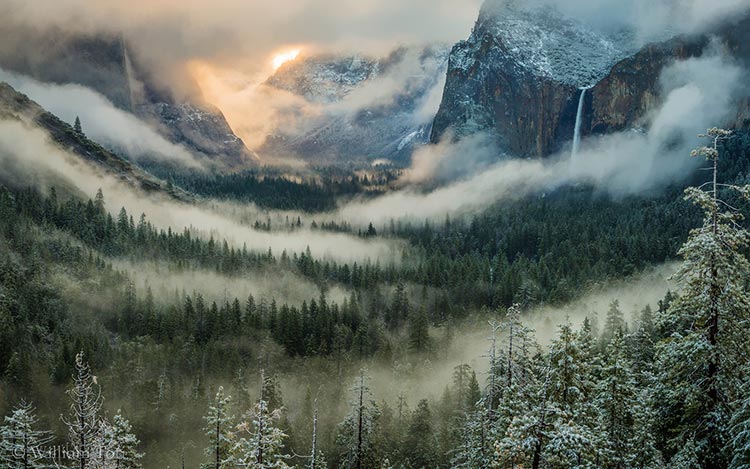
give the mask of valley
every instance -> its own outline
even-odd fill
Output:
[[[186,4],[178,20],[175,5],[158,2],[136,15],[115,2],[108,8],[81,0],[56,15],[33,14],[21,5],[1,5],[0,46],[0,416],[0,468],[76,467],[82,469],[233,468],[742,468],[750,464],[750,355],[744,340],[750,310],[747,220],[750,207],[750,94],[747,88],[749,4],[739,0],[710,12],[656,1],[649,14],[629,4],[580,2],[488,0],[418,10],[443,28],[412,27],[407,41],[391,29],[417,7],[389,2],[314,15],[298,4],[282,2],[286,17],[253,3]],[[264,12],[289,37],[271,40],[261,22],[235,23],[240,10],[250,19]],[[333,21],[348,40],[345,47],[330,38]]]

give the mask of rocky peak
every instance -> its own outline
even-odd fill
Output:
[[[373,76],[378,74],[380,64],[377,59],[365,57],[358,54],[340,56],[332,54],[321,54],[323,55],[303,56],[282,65],[267,81],[268,85],[302,96],[310,102],[321,103],[332,103],[342,99],[361,83]]]
[[[481,9],[478,22],[468,42],[479,42],[485,35],[489,36],[508,58],[514,61],[517,66],[527,70],[536,77],[550,79],[563,84],[580,88],[591,86],[605,76],[615,63],[631,54],[636,50],[632,32],[625,29],[610,31],[597,30],[575,19],[566,17],[555,8],[543,7],[522,7],[515,3],[495,0],[486,2]]]

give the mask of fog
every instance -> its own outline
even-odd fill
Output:
[[[0,121],[0,161],[2,165],[2,175],[16,183],[21,180],[24,185],[35,185],[45,191],[52,184],[61,184],[78,190],[89,197],[93,197],[99,188],[103,189],[108,210],[116,215],[121,207],[125,207],[135,218],[143,212],[156,227],[165,229],[169,227],[179,232],[185,227],[197,235],[207,238],[225,239],[239,249],[245,244],[249,250],[266,251],[269,247],[278,255],[284,250],[300,253],[309,247],[314,256],[345,261],[363,261],[369,259],[384,262],[396,261],[400,256],[401,243],[381,240],[367,240],[353,236],[302,229],[292,232],[269,232],[255,230],[216,210],[208,205],[188,205],[159,195],[142,193],[118,178],[105,174],[49,142],[45,132],[14,121]]]
[[[140,294],[144,294],[147,287],[150,287],[156,301],[171,305],[175,292],[191,294],[195,292],[200,293],[208,303],[214,301],[218,304],[238,298],[243,305],[248,296],[252,294],[257,302],[263,301],[267,304],[275,299],[279,304],[284,303],[299,305],[304,301],[319,297],[320,293],[318,286],[306,279],[289,272],[276,270],[260,271],[234,276],[223,275],[207,269],[192,268],[182,269],[162,263],[154,262],[137,262],[118,260],[111,260],[112,264],[115,269],[125,272],[134,283]],[[327,299],[340,304],[350,293],[337,285],[325,292]]]
[[[0,69],[0,81],[5,81],[18,91],[27,95],[47,110],[72,125],[76,117],[80,117],[84,133],[94,140],[126,155],[136,161],[147,159],[180,165],[195,170],[202,170],[203,166],[186,148],[168,141],[146,124],[133,115],[117,108],[105,97],[89,88],[72,84],[61,85],[42,83],[31,78]]]
[[[124,35],[147,61],[154,66],[169,68],[185,64],[191,60],[206,60],[214,64],[230,65],[249,74],[269,70],[272,55],[293,45],[326,50],[350,50],[353,43],[360,52],[382,54],[400,43],[455,42],[466,35],[474,21],[480,5],[480,0],[414,0],[407,2],[396,0],[366,0],[355,2],[342,2],[334,0],[282,0],[272,3],[256,0],[218,0],[213,2],[168,0],[156,2],[140,0],[125,2],[114,0],[66,0],[51,2],[42,0],[6,0],[0,7],[0,25],[17,25],[40,30],[53,29],[74,33],[89,33],[104,32]],[[23,47],[10,41],[6,46]]]

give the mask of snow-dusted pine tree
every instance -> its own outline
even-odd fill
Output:
[[[93,469],[116,469],[116,459],[117,449],[112,426],[106,419],[102,419],[99,423],[97,431],[92,440],[91,449],[87,464]]]
[[[233,461],[236,466],[254,469],[284,469],[289,468],[285,461],[287,457],[282,452],[287,435],[275,425],[282,418],[282,408],[270,409],[265,395],[267,380],[264,372],[261,368],[261,379],[260,396],[258,401],[251,410],[246,413],[242,422],[236,426],[238,433],[246,435],[238,440],[232,448]]]
[[[605,362],[602,368],[601,377],[597,384],[595,404],[599,414],[597,425],[597,444],[600,455],[598,461],[602,468],[618,468],[631,467],[635,451],[633,447],[635,433],[636,413],[640,411],[639,395],[636,386],[636,382],[631,364],[627,357],[625,343],[622,336],[622,331],[618,327],[606,348],[605,355]]]
[[[748,246],[748,232],[741,226],[742,214],[719,196],[721,192],[728,195],[735,193],[746,199],[750,198],[750,186],[740,187],[718,183],[718,163],[722,142],[731,136],[731,132],[713,127],[703,137],[710,138],[712,144],[693,151],[693,156],[704,156],[712,163],[713,177],[707,189],[691,187],[686,190],[686,198],[705,212],[703,226],[692,230],[679,252],[685,261],[675,277],[680,285],[679,295],[659,318],[661,328],[671,335],[657,347],[661,402],[667,414],[666,424],[680,431],[670,442],[672,450],[684,449],[688,441],[692,441],[700,464],[707,469],[719,469],[727,466],[731,456],[728,441],[729,401],[735,393],[736,373],[749,354],[746,323],[750,317],[750,301],[746,289],[750,264],[744,254]]]
[[[255,469],[284,469],[290,467],[284,462],[287,458],[282,452],[286,435],[282,430],[275,425],[281,417],[281,409],[276,409],[269,411],[267,402],[261,398],[245,416],[243,422],[237,425],[237,432],[246,436],[239,439],[233,447],[232,451],[234,455],[234,464],[240,467]]]
[[[4,422],[0,429],[0,467],[12,469],[41,469],[49,466],[45,458],[45,447],[52,439],[50,432],[36,429],[38,423],[34,407],[22,400],[15,408],[10,415],[4,418]]]
[[[88,469],[92,467],[89,456],[94,453],[95,448],[94,444],[100,429],[100,421],[99,414],[103,400],[96,376],[92,375],[89,365],[84,359],[83,351],[76,354],[75,367],[75,373],[73,377],[73,385],[67,392],[71,400],[69,415],[61,419],[68,429],[71,448],[76,456],[72,469]]]
[[[209,446],[205,448],[205,453],[211,462],[201,464],[201,469],[216,469],[229,468],[233,467],[233,459],[231,452],[233,441],[233,435],[232,431],[234,416],[229,414],[229,408],[230,396],[225,396],[223,387],[221,385],[216,394],[213,405],[209,406],[208,414],[203,418],[206,422],[206,426],[204,430],[210,442]]]
[[[750,469],[750,380],[746,379],[739,392],[739,396],[733,406],[736,410],[734,411],[730,425],[732,456],[729,467],[732,469]]]
[[[309,469],[325,469],[327,465],[325,458],[322,452],[319,448],[318,439],[318,401],[316,397],[313,404],[312,432],[310,460]]]
[[[121,410],[118,410],[114,417],[111,425],[112,435],[116,449],[114,465],[115,469],[138,469],[141,467],[140,460],[144,455],[138,452],[139,439],[132,433],[132,427],[129,421],[122,415]]]
[[[374,449],[374,439],[380,414],[379,408],[372,398],[368,384],[368,377],[363,369],[352,388],[351,410],[340,424],[336,441],[342,451],[341,467],[358,469],[376,467],[376,457]]]

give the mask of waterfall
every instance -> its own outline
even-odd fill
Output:
[[[135,112],[135,80],[129,55],[125,45],[125,41],[121,39],[122,51],[127,83],[129,95],[129,103],[131,112]]]
[[[572,164],[575,164],[577,160],[577,156],[579,149],[581,137],[581,126],[582,122],[583,112],[585,97],[586,92],[588,88],[582,88],[579,100],[575,124],[573,143],[571,156],[571,160]]]

